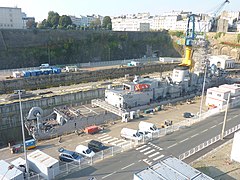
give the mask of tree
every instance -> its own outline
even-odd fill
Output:
[[[101,26],[101,22],[99,18],[97,18],[93,21],[91,21],[90,25],[90,29],[99,29]]]
[[[112,25],[111,18],[109,16],[105,16],[103,20],[102,28],[103,26],[103,28],[111,30],[112,29]]]
[[[69,26],[70,25],[72,25],[72,21],[70,17],[66,15],[64,15],[60,17],[59,20],[59,26],[63,28],[65,28]]]
[[[36,25],[35,20],[31,19],[29,19],[26,23],[26,25],[27,29],[31,29],[36,28],[37,23]]]
[[[45,18],[39,25],[38,23],[38,28],[43,29],[45,28],[49,28],[50,26],[50,25]]]
[[[47,22],[49,23],[50,27],[54,27],[58,26],[59,22],[59,17],[60,17],[58,13],[56,12],[50,11],[49,13],[48,11],[48,15]]]

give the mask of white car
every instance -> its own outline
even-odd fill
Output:
[[[78,145],[75,149],[75,153],[76,152],[82,155],[90,158],[94,156],[95,154],[93,151],[86,146],[82,145]]]

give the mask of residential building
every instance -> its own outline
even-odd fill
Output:
[[[0,8],[0,29],[24,29],[26,27],[22,19],[24,15],[22,14],[21,9],[21,8],[2,7],[0,7]]]

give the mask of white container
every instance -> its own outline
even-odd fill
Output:
[[[50,180],[55,178],[55,176],[59,174],[59,161],[56,159],[43,152],[39,150],[37,150],[31,153],[27,156],[29,163],[29,168],[37,173],[38,173],[46,179]]]
[[[127,128],[123,128],[120,133],[120,136],[123,138],[133,140],[139,140],[137,141],[142,140],[143,137],[139,134],[137,130]]]

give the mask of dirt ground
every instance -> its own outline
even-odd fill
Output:
[[[210,153],[203,158],[192,163],[192,167],[196,168],[197,169],[216,180],[239,180],[240,178],[240,163],[236,162],[231,162],[230,156],[231,154],[232,145],[232,141],[229,142],[215,151]]]

